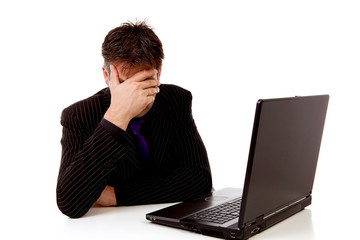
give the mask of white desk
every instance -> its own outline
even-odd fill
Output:
[[[82,239],[147,239],[162,239],[166,240],[173,239],[217,239],[191,232],[169,227],[158,225],[150,222],[145,219],[145,214],[151,211],[170,205],[171,204],[160,204],[158,205],[136,206],[130,207],[108,208],[92,208],[88,214],[82,218],[78,219],[65,219],[59,234],[59,239],[75,240]],[[312,221],[312,212],[309,208],[282,222],[251,239],[290,239],[294,240],[299,239],[306,239],[308,240],[315,239],[313,222]]]
[[[32,205],[28,205],[23,202],[14,207],[10,205],[2,205],[2,218],[3,222],[0,233],[0,239],[34,239],[79,240],[83,239],[90,240],[116,240],[125,239],[138,240],[149,239],[164,240],[189,239],[193,240],[200,239],[217,239],[196,233],[155,224],[150,222],[145,219],[145,214],[170,205],[166,204],[148,205],[127,207],[93,208],[84,216],[78,219],[71,219],[62,214],[57,208],[54,201],[50,202],[50,196],[53,201],[55,199],[48,194],[47,204],[34,201]],[[358,207],[354,210],[354,203],[334,205],[339,200],[335,198],[335,200],[329,201],[322,199],[317,199],[314,203],[304,210],[259,234],[251,238],[253,240],[268,239],[285,240],[303,240],[346,239],[357,239],[356,234]],[[329,208],[333,205],[333,209]]]
[[[108,208],[92,208],[87,215],[79,219],[71,219],[64,217],[58,227],[58,239],[74,240],[85,239],[89,240],[94,239],[104,239],[108,240],[115,239],[154,239],[161,240],[190,239],[194,240],[199,239],[218,239],[187,231],[155,224],[150,222],[145,219],[145,214],[158,209],[171,205],[172,204],[158,204],[156,205],[150,205],[126,207]],[[344,206],[333,211],[328,207],[334,203],[330,201],[326,202],[322,201],[310,206],[304,210],[251,238],[253,240],[267,239],[286,240],[343,239],[357,239],[353,231],[356,223],[355,218],[350,218],[349,210],[352,206]]]
[[[172,204],[145,205],[139,206],[102,208],[94,207],[84,216],[78,219],[71,219],[62,214],[57,208],[53,194],[48,194],[44,202],[39,202],[37,198],[31,198],[31,204],[27,204],[21,200],[10,205],[2,205],[2,218],[3,222],[0,233],[0,239],[34,239],[79,240],[83,239],[90,240],[114,240],[129,239],[133,240],[154,239],[158,240],[213,239],[218,239],[191,232],[152,223],[145,219],[145,214]],[[287,240],[304,240],[345,239],[358,239],[355,234],[358,220],[357,216],[359,207],[355,204],[357,199],[351,198],[346,199],[341,196],[337,196],[327,199],[326,192],[314,196],[313,204],[304,210],[257,235],[249,239],[256,240],[266,239]],[[36,196],[28,194],[27,196]],[[345,202],[348,204],[340,204]]]

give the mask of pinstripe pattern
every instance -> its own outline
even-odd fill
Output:
[[[110,90],[106,88],[89,98],[74,104],[64,110],[61,117],[61,123],[63,127],[62,146],[62,154],[57,187],[57,201],[59,209],[66,215],[74,218],[83,216],[100,196],[102,191],[107,185],[114,186],[118,205],[132,205],[183,201],[201,196],[210,192],[212,187],[211,173],[205,147],[198,132],[192,117],[191,108],[192,97],[190,92],[177,86],[162,84],[152,109],[145,115],[146,136],[149,147],[152,168],[148,169],[139,156],[136,149],[136,140],[129,129],[116,140],[100,123],[110,103]]]

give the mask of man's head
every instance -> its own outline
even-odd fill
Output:
[[[105,38],[102,47],[102,55],[104,59],[104,76],[110,74],[110,65],[121,66],[120,72],[125,75],[129,74],[136,69],[143,69],[147,70],[152,69],[156,69],[160,72],[164,55],[161,42],[152,29],[144,22],[139,22],[133,23],[127,22],[109,32]]]

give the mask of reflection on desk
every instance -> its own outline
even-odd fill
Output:
[[[77,219],[66,219],[63,226],[62,233],[59,235],[60,239],[65,239],[69,240],[76,239],[85,239],[89,240],[94,239],[104,239],[108,240],[115,239],[117,240],[122,239],[171,239],[217,239],[196,233],[169,227],[158,225],[150,222],[145,219],[145,214],[171,205],[173,204],[156,204],[154,205],[148,205],[125,207],[112,207],[108,208],[98,207],[93,207],[84,217]],[[298,240],[302,239],[310,240],[315,239],[314,235],[311,210],[306,209],[297,214],[253,237],[250,239],[275,239],[279,240],[284,239]]]

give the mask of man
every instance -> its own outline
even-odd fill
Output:
[[[82,217],[95,203],[105,206],[115,206],[175,202],[191,199],[210,193],[212,186],[211,172],[205,147],[198,132],[192,117],[191,106],[192,97],[190,92],[177,86],[164,84],[160,85],[161,66],[164,55],[161,42],[152,30],[143,22],[126,23],[110,31],[106,37],[102,46],[102,54],[104,58],[103,75],[108,87],[88,98],[70,106],[62,111],[61,122],[63,128],[62,143],[62,154],[57,186],[57,201],[59,209],[66,215],[73,218]]]

